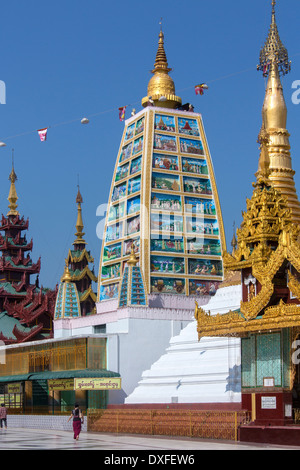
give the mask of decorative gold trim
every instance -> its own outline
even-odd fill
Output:
[[[226,314],[219,314],[211,316],[210,312],[206,313],[203,309],[198,307],[196,302],[195,317],[198,324],[197,329],[199,341],[201,337],[222,336],[234,336],[241,337],[251,332],[271,331],[277,328],[300,327],[300,306],[293,304],[286,304],[281,300],[279,305],[267,308],[262,318],[253,319],[249,321],[242,316],[240,312],[236,311],[230,311]]]

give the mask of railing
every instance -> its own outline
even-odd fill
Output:
[[[71,414],[71,413],[75,406],[58,407],[44,406],[27,406],[22,408],[7,408],[8,415],[63,415],[67,416]],[[86,417],[86,409],[81,407],[80,408]]]
[[[131,409],[127,410],[89,410],[87,415],[88,417],[88,430],[98,432],[163,435],[193,437],[211,439],[238,440],[238,428],[243,424],[248,424],[250,421],[250,413],[245,411],[224,411],[172,410],[135,410]]]

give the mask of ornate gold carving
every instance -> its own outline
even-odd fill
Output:
[[[211,316],[210,313],[207,313],[196,305],[195,313],[195,317],[197,321],[197,325],[198,339],[205,336],[235,336],[240,337],[245,335],[248,333],[289,327],[300,326],[300,309],[298,305],[294,304],[286,304],[281,300],[279,305],[267,308],[263,316],[249,321],[243,317],[239,311],[230,311],[226,314],[219,314]]]
[[[286,260],[292,265],[296,271],[300,273],[300,247],[298,240],[300,230],[299,226],[292,223],[290,210],[287,206],[286,199],[274,188],[270,186],[268,180],[260,180],[255,186],[254,192],[251,200],[247,200],[247,212],[243,213],[243,220],[241,228],[237,230],[237,239],[238,247],[233,254],[225,253],[223,257],[224,266],[229,271],[240,271],[244,268],[250,268],[252,275],[259,283],[261,288],[258,294],[246,302],[241,301],[240,310],[235,312],[230,311],[226,314],[212,316],[196,306],[195,316],[198,323],[197,329],[199,336],[220,336],[243,335],[247,332],[282,327],[300,325],[300,306],[293,304],[286,305],[281,299],[278,305],[268,306],[275,289],[274,278]],[[291,274],[289,278],[288,286],[296,297],[300,296],[300,285],[295,276]]]

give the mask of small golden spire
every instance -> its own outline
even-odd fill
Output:
[[[134,245],[132,245],[131,250],[130,258],[129,258],[128,262],[127,262],[129,266],[136,266],[136,265],[138,261],[137,257],[136,257],[134,249]]]
[[[162,28],[159,33],[159,37],[158,48],[154,65],[154,69],[150,72],[154,74],[153,75],[149,82],[147,92],[148,96],[142,99],[142,104],[144,107],[148,106],[150,99],[154,104],[154,106],[170,108],[176,108],[182,104],[181,98],[175,95],[175,87],[173,79],[169,75],[169,73],[172,69],[168,67],[167,59],[164,47],[164,36]]]
[[[235,228],[235,221],[233,224],[233,235],[231,243],[232,249],[232,255],[233,257],[236,251],[237,245],[236,233]]]
[[[16,210],[18,206],[17,203],[18,198],[15,186],[15,181],[17,180],[17,176],[14,169],[14,155],[12,155],[12,169],[10,174],[9,177],[10,183],[11,181],[10,189],[8,197],[8,200],[10,204],[8,206],[10,210],[7,214],[8,216],[11,215],[19,215],[19,212]]]
[[[69,271],[67,260],[66,259],[65,264],[64,273],[61,279],[61,282],[71,282],[71,275]]]
[[[81,205],[83,201],[83,200],[82,196],[80,192],[79,185],[78,186],[78,190],[76,199],[77,207],[77,215],[76,230],[77,230],[75,234],[77,238],[76,239],[73,244],[86,244],[85,239],[84,241],[83,236],[86,234],[83,232],[84,224],[83,226],[82,213]]]

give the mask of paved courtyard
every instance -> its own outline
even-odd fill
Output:
[[[186,451],[191,455],[190,451],[205,450],[295,450],[299,450],[300,447],[284,446],[261,444],[249,444],[237,442],[194,439],[186,438],[176,438],[153,436],[130,435],[120,434],[107,434],[82,432],[78,441],[74,441],[72,431],[63,431],[32,429],[17,428],[0,429],[0,450],[98,450],[102,451],[106,458],[112,458],[113,453],[107,451],[119,451],[116,455],[121,456],[123,451],[143,451],[148,450],[147,455],[151,454],[155,455],[162,451],[170,451],[169,454],[178,455],[182,454]]]

